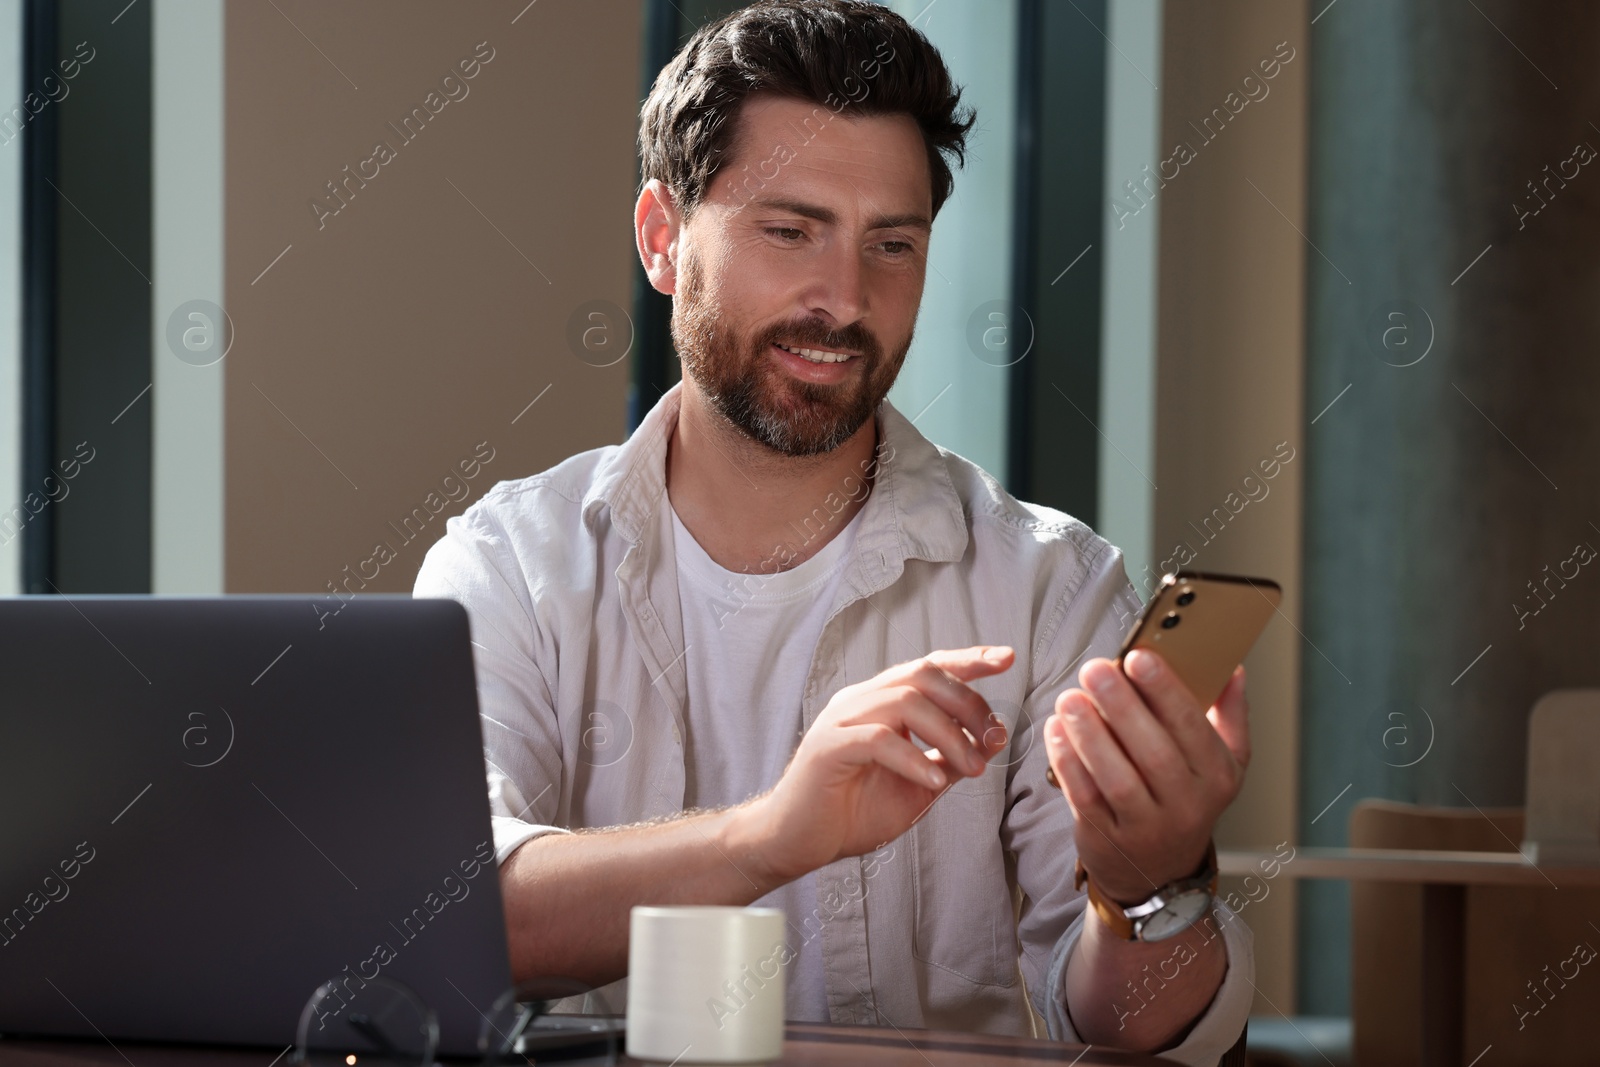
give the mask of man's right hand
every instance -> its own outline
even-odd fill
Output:
[[[781,885],[842,857],[862,855],[905,833],[955,779],[982,774],[989,759],[1006,747],[1006,729],[984,699],[965,683],[1009,669],[1015,656],[1007,646],[976,646],[964,649],[935,651],[838,691],[805,734],[779,782],[769,791],[737,809],[737,825],[727,828],[746,840],[771,885]],[[912,733],[931,747],[925,752],[912,743]]]
[[[499,867],[515,979],[562,975],[599,987],[627,974],[630,908],[639,904],[750,904],[772,890],[841,857],[864,854],[905,833],[953,780],[978,774],[1006,744],[1005,731],[967,682],[1008,669],[1015,655],[1009,647],[981,646],[935,652],[838,691],[807,731],[780,780],[771,790],[739,805],[647,824],[572,834],[546,834],[515,850]],[[932,747],[925,753],[910,740],[913,734]]]

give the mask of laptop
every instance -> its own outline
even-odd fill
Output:
[[[456,601],[393,595],[356,596],[333,615],[317,597],[283,595],[202,598],[90,595],[0,597],[0,1034],[255,1045],[281,1050],[294,1041],[302,1010],[322,982],[379,974],[402,982],[438,1015],[441,1054],[474,1054],[482,1017],[511,983],[489,812],[467,613]]]

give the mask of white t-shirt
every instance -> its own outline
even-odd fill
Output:
[[[844,570],[861,512],[813,556],[789,570],[772,573],[741,573],[722,568],[698,544],[670,506],[659,509],[670,516],[682,614],[688,691],[684,743],[687,774],[685,809],[720,807],[739,803],[768,789],[778,781],[802,736],[801,696],[819,638]],[[810,873],[755,901],[754,905],[781,908],[788,918],[789,947],[795,954],[785,976],[788,1019],[827,1022],[829,1017],[823,974],[820,930],[802,925],[817,907],[815,877]]]

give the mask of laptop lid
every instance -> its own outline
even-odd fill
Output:
[[[0,1032],[283,1046],[293,1042],[301,1010],[321,982],[386,975],[407,984],[438,1015],[443,1053],[473,1052],[482,1016],[510,983],[466,611],[455,601],[394,595],[357,596],[335,614],[304,596],[157,597],[72,595],[0,598],[0,1025]]]

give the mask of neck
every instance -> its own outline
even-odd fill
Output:
[[[847,440],[829,453],[803,457],[784,456],[749,438],[711,409],[692,382],[685,380],[678,420],[669,442],[666,467],[669,501],[683,524],[714,561],[733,572],[770,573],[789,569],[816,554],[856,516],[869,494],[876,465],[871,461],[877,446],[876,418],[869,419]]]

